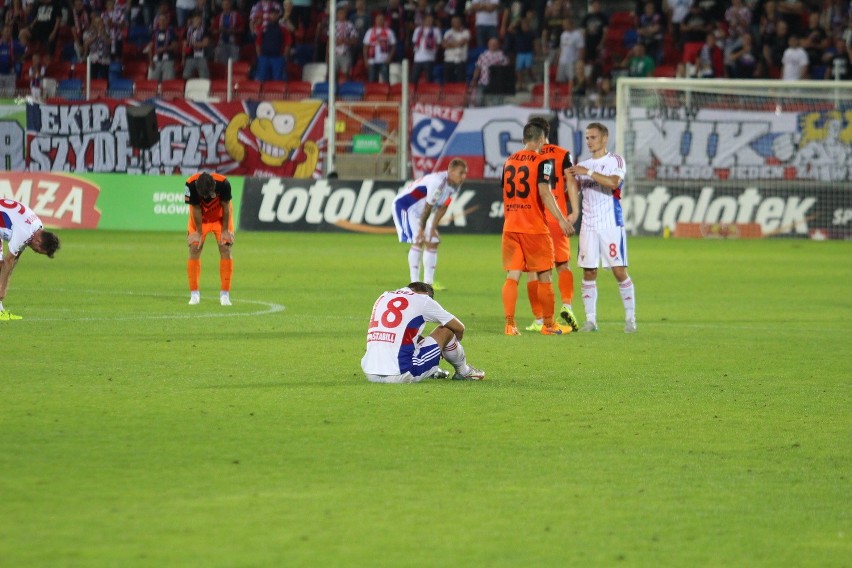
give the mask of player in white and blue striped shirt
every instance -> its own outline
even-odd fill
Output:
[[[584,273],[581,291],[586,314],[586,321],[579,331],[597,331],[596,314],[597,290],[597,272],[599,265],[611,269],[618,283],[625,311],[625,333],[636,332],[634,285],[627,272],[627,245],[621,201],[621,190],[625,174],[625,164],[622,156],[607,151],[608,129],[601,123],[591,123],[586,127],[585,138],[592,157],[582,161],[568,170],[578,181],[582,198],[582,218],[579,245],[578,266],[584,269]]]

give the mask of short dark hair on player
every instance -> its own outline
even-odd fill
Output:
[[[204,194],[208,194],[215,190],[215,182],[212,176],[209,173],[205,172],[200,174],[196,181],[196,186],[199,193]]]
[[[523,132],[523,141],[526,143],[537,139],[543,136],[547,136],[545,129],[538,125],[532,122],[528,122],[525,126]]]
[[[43,230],[41,234],[41,244],[45,254],[50,258],[53,258],[55,253],[60,247],[60,240],[56,234]]]
[[[604,136],[608,137],[608,128],[601,123],[594,122],[587,125],[586,129],[596,129]]]
[[[407,287],[413,291],[419,293],[423,293],[428,294],[429,298],[434,298],[434,290],[432,285],[422,282],[417,281],[409,283]]]
[[[541,127],[544,131],[546,137],[549,137],[550,125],[550,121],[542,116],[534,116],[529,119],[528,124],[534,124]]]

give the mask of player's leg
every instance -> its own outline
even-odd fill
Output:
[[[599,244],[597,231],[583,227],[581,227],[579,245],[578,266],[584,270],[583,280],[581,290],[586,320],[579,331],[586,332],[597,331],[596,315],[597,287],[596,283],[597,271],[600,261],[601,248]]]
[[[528,331],[540,332],[544,322],[542,312],[542,308],[538,296],[538,278],[536,272],[526,272],[527,280],[527,294],[531,309],[534,316],[534,321],[525,329]]]
[[[197,305],[200,301],[200,292],[199,287],[201,268],[201,262],[200,260],[206,234],[202,232],[202,236],[200,242],[194,237],[199,231],[190,215],[187,240],[189,252],[189,257],[187,263],[187,271],[190,294],[189,305]]]
[[[230,299],[230,292],[234,266],[233,263],[232,250],[233,242],[229,240],[223,240],[222,235],[222,226],[221,223],[214,227],[214,232],[218,245],[220,256],[220,304],[224,306],[228,306],[232,305]],[[231,213],[228,231],[232,236],[234,234],[233,217],[233,212]]]
[[[560,335],[570,333],[572,328],[556,324],[554,320],[555,306],[555,297],[552,280],[552,273],[554,253],[553,244],[550,234],[541,235],[525,235],[525,247],[526,261],[529,268],[536,271],[539,283],[538,288],[538,299],[542,309],[543,326],[540,332],[545,335]]]
[[[502,299],[504,310],[506,335],[520,335],[515,322],[515,313],[518,294],[518,282],[521,274],[525,269],[524,255],[521,247],[520,234],[516,233],[503,233],[502,240],[502,259],[503,267],[507,274],[502,290]]]
[[[435,273],[437,265],[439,238],[431,239],[426,236],[427,240],[423,254],[424,282],[433,285],[434,290],[443,289],[442,286],[435,287]],[[427,222],[426,231],[426,235],[431,235],[432,225],[432,217]]]
[[[408,262],[410,274],[409,279],[410,282],[420,281],[420,269],[423,250],[421,244],[413,244],[417,228],[413,223],[419,223],[419,218],[410,214],[408,206],[403,199],[397,198],[393,204],[392,214],[399,241],[403,243],[412,243],[408,253]]]
[[[556,270],[558,287],[562,306],[560,310],[560,315],[567,325],[571,326],[574,331],[577,331],[579,326],[573,312],[572,304],[573,300],[574,277],[569,265],[571,256],[570,251],[570,240],[557,228],[551,227],[551,236],[553,240],[554,250],[554,262]]]
[[[607,254],[606,259],[619,285],[619,291],[625,312],[625,333],[631,333],[637,331],[635,313],[635,290],[634,285],[627,271],[627,244],[625,231],[623,227],[607,230]]]
[[[434,334],[423,339],[415,348],[412,359],[412,366],[410,372],[413,377],[413,382],[418,382],[424,379],[432,377],[437,378],[449,378],[449,373],[441,369],[439,365],[441,357],[442,345],[435,339]],[[442,329],[449,332],[448,329],[439,327],[435,330]]]
[[[442,326],[438,326],[424,342],[424,344],[431,339],[437,343],[441,350],[441,355],[452,365],[455,370],[452,380],[481,380],[485,375],[484,371],[470,366],[467,362],[465,351],[461,343],[451,330]]]

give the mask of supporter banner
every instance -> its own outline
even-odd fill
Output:
[[[202,103],[187,101],[148,101],[155,106],[159,131],[159,142],[148,152],[141,153],[130,145],[126,110],[128,104],[140,104],[132,101],[100,100],[59,105],[27,104],[26,168],[35,172],[59,171],[74,172],[190,174],[200,170],[214,170],[227,175],[241,175],[308,178],[322,174],[325,142],[323,136],[326,108],[321,101]]]
[[[396,238],[392,215],[394,199],[404,185],[400,182],[365,180],[361,181],[329,180],[263,179],[251,178],[245,180],[240,222],[241,229],[272,231],[348,231],[370,233],[386,233]],[[441,230],[448,233],[499,233],[502,229],[502,195],[497,182],[465,182],[460,193],[452,202],[442,221]]]
[[[760,184],[716,187],[700,184],[686,184],[667,185],[663,183],[639,182],[625,188],[623,201],[626,228],[631,234],[658,235],[674,229],[677,223],[723,224],[727,225],[759,223],[763,236],[792,236],[832,238],[852,238],[852,192],[841,192],[826,190],[812,184],[794,188]]]
[[[527,108],[507,105],[494,107],[465,109],[417,103],[412,108],[412,121],[410,141],[413,175],[419,177],[425,174],[446,169],[452,159],[457,157],[465,159],[468,164],[468,179],[499,179],[503,164],[508,156],[522,148],[523,127],[531,115],[542,114],[541,109]]]
[[[781,180],[839,182],[852,180],[852,110],[811,112],[760,112],[708,109],[631,108],[632,132],[626,133],[634,142],[635,153],[633,171],[647,179],[672,180]]]
[[[13,199],[29,206],[48,227],[67,229],[148,230],[186,231],[189,207],[184,202],[184,176],[134,176],[114,174],[90,174],[78,175],[61,173],[15,172],[0,172],[0,199]],[[237,220],[242,196],[243,179],[238,176],[228,176],[233,192],[233,203]]]
[[[7,99],[0,99],[0,171],[23,171],[26,166],[25,153],[26,119],[25,107]]]
[[[509,106],[467,109],[417,103],[412,109],[411,152],[414,177],[446,169],[453,157],[465,158],[469,166],[468,179],[499,179],[505,159],[522,148],[523,127],[531,116],[553,116],[552,112],[536,108]],[[615,109],[611,107],[582,107],[558,112],[558,130],[551,135],[552,140],[569,149],[574,157],[586,154],[584,133],[587,125],[593,122],[603,123],[609,130],[609,147],[615,149]]]

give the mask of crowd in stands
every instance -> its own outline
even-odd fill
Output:
[[[307,64],[327,63],[329,48],[334,51],[335,72],[341,82],[392,83],[400,81],[398,64],[406,58],[410,63],[411,84],[465,85],[468,102],[481,102],[496,65],[514,70],[515,88],[540,96],[546,60],[554,94],[562,97],[563,103],[612,105],[613,83],[622,75],[716,78],[849,79],[852,74],[852,2],[845,0],[641,0],[634,3],[566,0],[370,0],[338,1],[335,15],[328,14],[328,2],[303,0],[0,0],[3,27],[0,39],[0,97],[24,89],[37,93],[46,76],[60,81],[78,77],[84,61],[90,61],[92,79],[103,81],[162,82],[197,77],[221,80],[227,61],[238,62],[245,79],[263,82],[299,81]],[[334,18],[334,38],[328,35],[330,17]],[[605,10],[611,3],[627,9]]]

